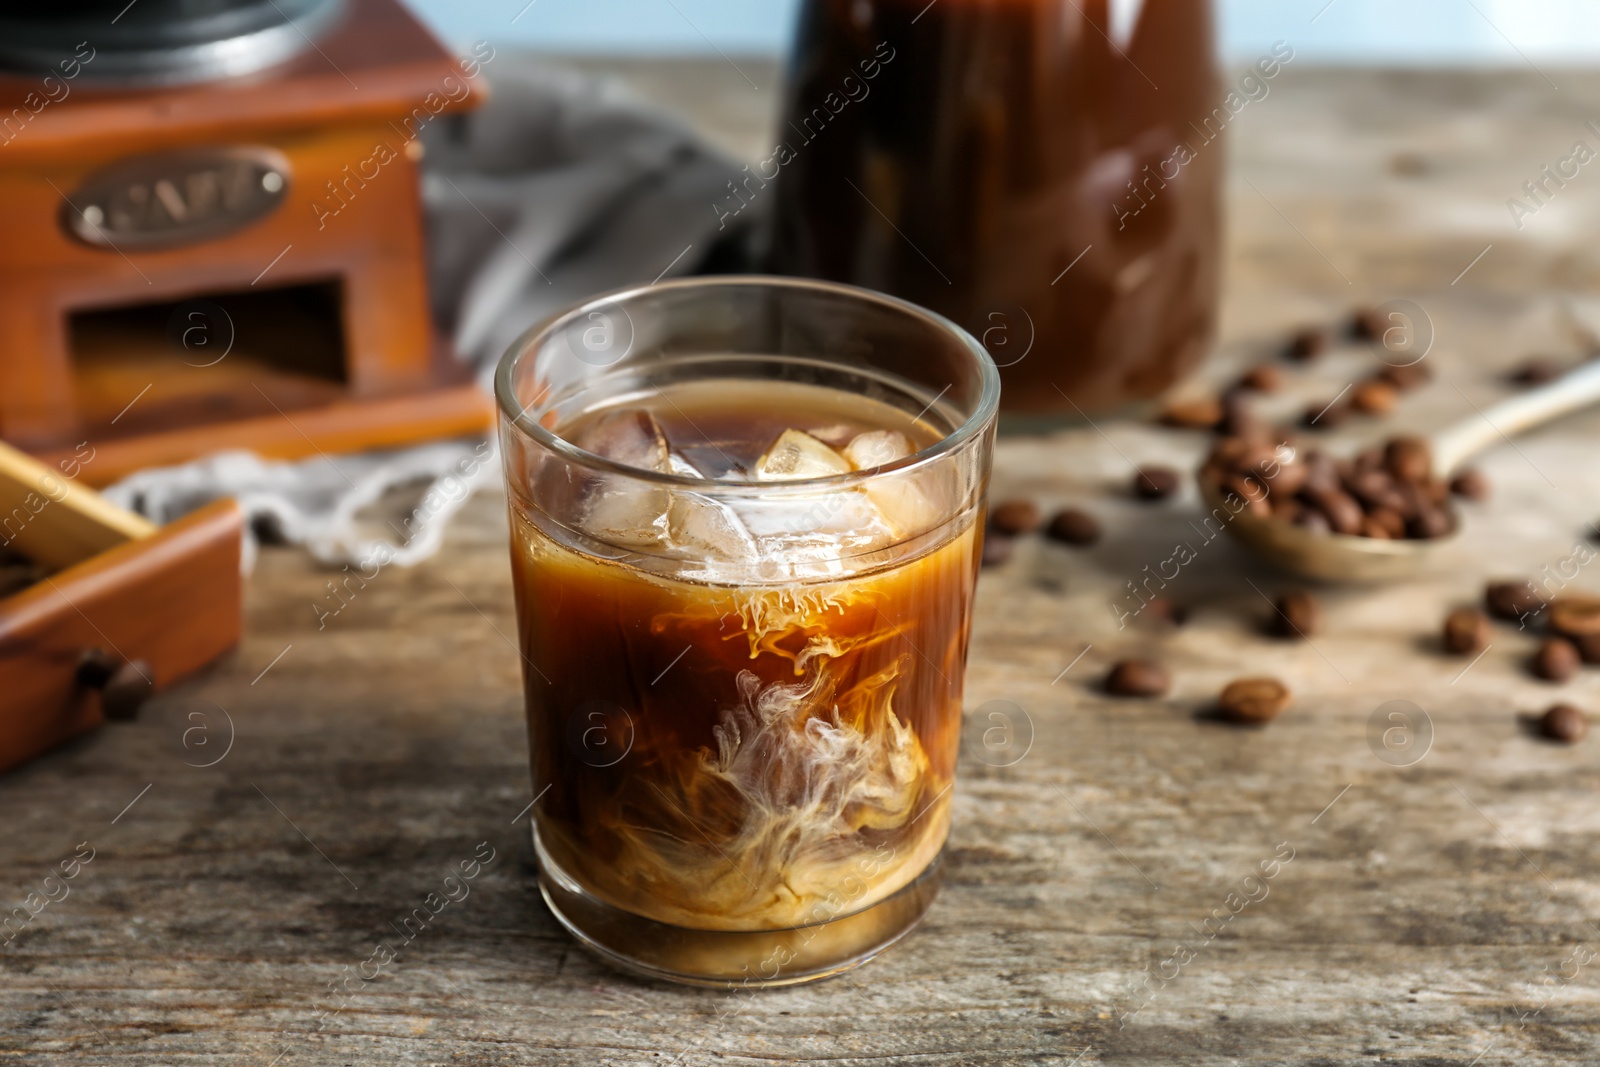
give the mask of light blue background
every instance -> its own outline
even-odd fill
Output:
[[[1290,41],[1299,57],[1332,62],[1435,65],[1456,63],[1518,65],[1600,60],[1600,0],[1332,0],[1219,0],[1224,54],[1234,59],[1253,58],[1279,39]],[[406,0],[447,42],[459,46],[482,38],[550,51],[684,54],[785,52],[799,0],[532,0]]]

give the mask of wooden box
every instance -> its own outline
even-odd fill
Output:
[[[91,447],[58,470],[0,444],[0,550],[24,556],[47,572],[34,585],[0,598],[0,772],[10,768],[113,717],[131,717],[144,697],[168,686],[217,658],[238,642],[242,624],[241,513],[231,500],[219,501],[163,528],[110,503],[69,476],[91,468],[97,459]]]

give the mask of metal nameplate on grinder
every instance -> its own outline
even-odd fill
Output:
[[[272,213],[284,199],[289,184],[287,159],[274,150],[251,147],[181,149],[126,158],[97,171],[78,187],[62,207],[62,228],[80,242],[109,250],[144,250],[169,248],[211,240],[236,231]]]

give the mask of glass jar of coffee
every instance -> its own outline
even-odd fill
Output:
[[[1210,346],[1216,317],[1223,131],[1232,115],[1219,88],[1209,0],[806,0],[776,150],[744,182],[755,193],[774,183],[775,213],[771,260],[774,271],[850,282],[906,298],[946,315],[980,338],[1002,370],[1002,407],[1013,424],[1076,418],[1158,394],[1198,363]]]

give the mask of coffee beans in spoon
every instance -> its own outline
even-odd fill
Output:
[[[1449,483],[1433,475],[1431,449],[1426,439],[1405,434],[1339,461],[1318,450],[1298,451],[1289,440],[1269,436],[1227,437],[1216,444],[1201,470],[1201,477],[1250,500],[1251,513],[1288,522],[1311,530],[1382,539],[1433,539],[1451,534],[1456,522],[1448,508]]]

